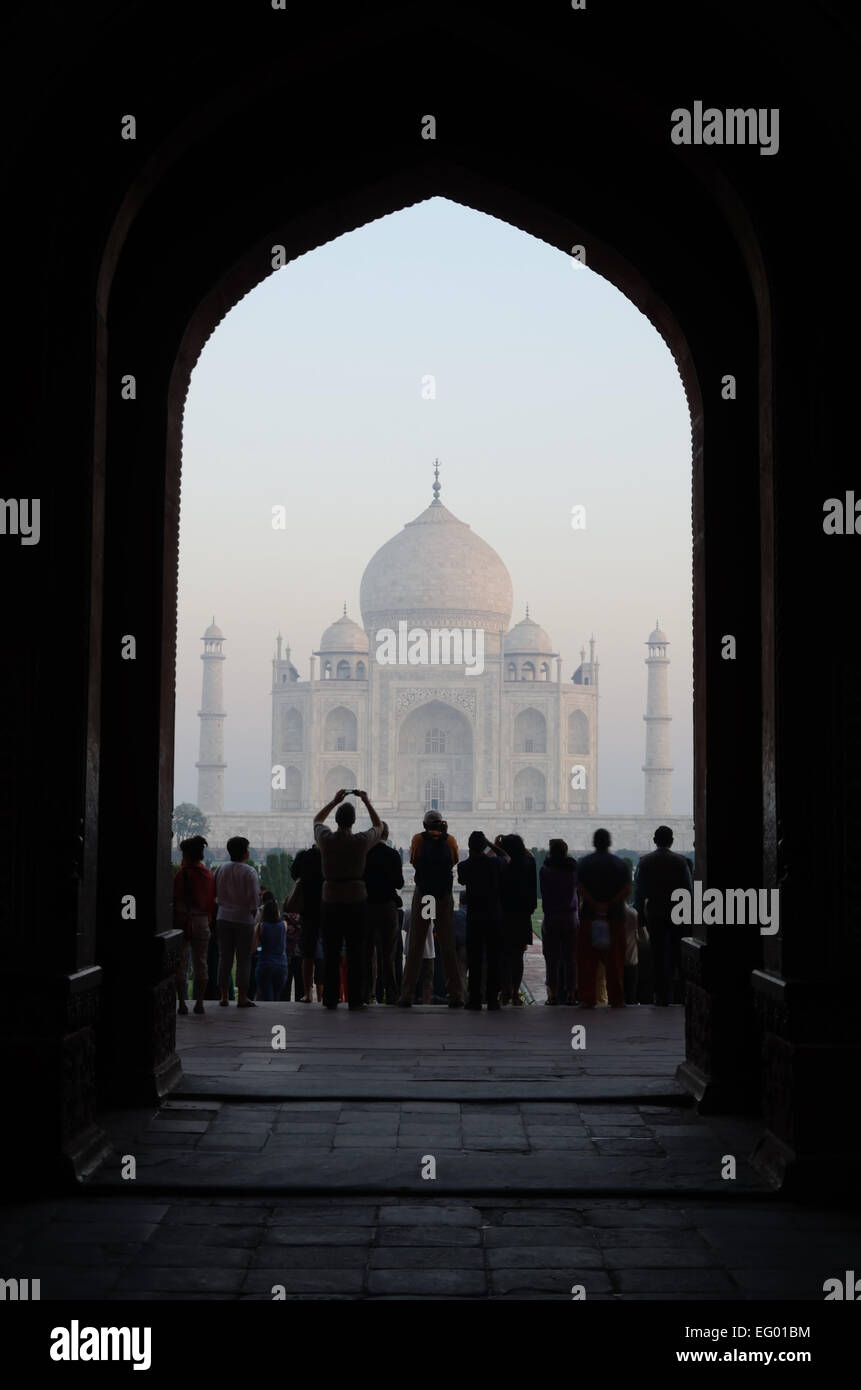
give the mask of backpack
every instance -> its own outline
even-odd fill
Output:
[[[433,836],[425,830],[422,834],[422,843],[415,865],[415,883],[422,891],[436,897],[442,897],[452,892],[453,884],[453,873],[450,847],[446,836]]]

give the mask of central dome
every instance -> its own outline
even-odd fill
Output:
[[[424,627],[478,627],[502,632],[508,628],[512,605],[512,583],[506,567],[495,550],[441,504],[437,495],[432,503],[378,550],[366,567],[360,586],[360,603],[364,627],[369,631],[395,626],[400,619]]]

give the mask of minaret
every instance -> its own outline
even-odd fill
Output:
[[[223,649],[224,635],[214,620],[203,636],[204,650],[201,656],[203,670],[201,708],[197,714],[201,721],[199,749],[197,806],[204,812],[222,813],[224,808],[224,721],[226,715],[223,709]]]
[[[668,673],[669,659],[667,655],[668,639],[656,619],[656,627],[647,640],[648,653],[646,664],[648,669],[647,708],[644,718],[647,725],[645,761],[643,768],[645,779],[644,814],[655,819],[670,815],[670,799],[672,767],[670,761],[670,721],[668,691]]]

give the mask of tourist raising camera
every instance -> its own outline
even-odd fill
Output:
[[[368,851],[382,839],[382,822],[363,790],[351,792],[363,802],[371,821],[371,828],[363,832],[353,833],[356,816],[355,806],[344,799],[350,792],[341,788],[335,796],[314,818],[314,837],[321,854],[323,877],[321,916],[324,959],[324,1006],[333,1010],[337,1008],[340,994],[340,959],[342,944],[346,943],[348,1004],[351,1011],[364,1009],[364,949],[367,906],[367,891],[364,879]],[[323,823],[335,807],[336,831],[332,830]]]
[[[458,967],[454,931],[453,872],[458,860],[458,847],[439,811],[429,810],[423,818],[423,830],[414,836],[411,843],[410,859],[415,869],[415,885],[412,902],[408,949],[404,969],[401,993],[398,1003],[402,1008],[411,1006],[422,961],[429,921],[434,923],[438,943],[442,954],[449,1008],[463,1007],[461,979]]]

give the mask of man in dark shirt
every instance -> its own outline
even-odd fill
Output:
[[[322,861],[319,848],[315,845],[299,852],[294,860],[291,871],[292,877],[302,885],[302,905],[300,911],[300,930],[299,951],[302,961],[303,1002],[312,1003],[314,994],[315,963],[320,932],[323,879]]]
[[[511,861],[500,845],[490,843],[482,831],[472,831],[468,841],[469,858],[458,864],[457,877],[466,889],[468,980],[469,997],[466,1008],[481,1010],[482,957],[486,956],[486,997],[488,1010],[500,1010],[499,994],[501,983],[502,919],[500,884],[502,867]]]
[[[381,839],[367,854],[364,877],[367,893],[365,936],[365,1003],[370,1004],[374,956],[378,946],[382,970],[382,981],[377,980],[376,997],[380,1001],[384,987],[386,1005],[396,1005],[399,992],[394,977],[394,957],[398,927],[397,907],[401,904],[397,890],[404,885],[402,861],[399,853],[388,844],[388,827],[384,821],[381,827]]]
[[[596,995],[596,971],[599,961],[604,963],[608,998],[611,1007],[624,1007],[625,919],[625,904],[631,888],[631,869],[627,862],[610,852],[611,835],[606,829],[597,829],[593,836],[594,852],[578,860],[578,889],[581,899],[580,925],[576,942],[578,982],[578,991],[582,1007],[594,1007]]]
[[[674,977],[677,970],[681,973],[681,942],[685,928],[671,921],[672,893],[679,888],[692,893],[693,887],[689,864],[683,856],[672,851],[673,833],[668,826],[659,826],[654,833],[655,851],[640,858],[634,882],[634,908],[648,927],[654,965],[655,1003],[666,1007],[673,1001]]]

